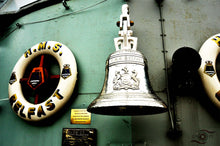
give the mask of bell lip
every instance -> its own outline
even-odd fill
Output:
[[[101,94],[88,106],[87,111],[92,113],[106,115],[116,115],[120,116],[125,115],[131,116],[138,115],[149,115],[162,113],[168,111],[167,105],[155,94],[149,93],[148,94],[144,93],[128,93],[122,92],[124,93],[119,93]]]
[[[168,111],[167,106],[166,108],[166,104],[164,107],[155,107],[145,106],[147,107],[139,106],[116,106],[96,107],[92,107],[92,106],[87,108],[87,111],[91,113],[103,115],[120,116],[132,116],[149,115],[158,114],[163,113]]]

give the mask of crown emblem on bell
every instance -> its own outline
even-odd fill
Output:
[[[121,71],[116,71],[115,73],[115,77],[113,79],[113,89],[115,90],[119,90],[123,89],[127,90],[129,89],[138,90],[139,88],[139,82],[140,82],[139,78],[135,77],[137,76],[137,73],[134,69],[131,74],[130,72],[129,74],[129,72],[126,66],[120,70],[124,71],[123,72],[122,74]]]
[[[104,84],[101,92],[99,96],[89,105],[87,110],[92,113],[98,114],[109,115],[144,115],[161,113],[167,111],[167,107],[165,103],[155,94],[151,87],[147,71],[148,70],[147,63],[146,59],[141,52],[137,51],[137,38],[132,36],[132,31],[130,28],[133,23],[130,19],[128,5],[124,4],[122,7],[122,13],[120,17],[120,22],[117,23],[120,29],[119,33],[119,37],[115,38],[114,41],[116,51],[110,55],[106,62],[106,72]]]

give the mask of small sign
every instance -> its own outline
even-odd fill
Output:
[[[69,77],[70,76],[71,76],[70,64],[69,66],[69,64],[65,64],[63,67],[61,77],[65,79]]]
[[[211,77],[213,77],[215,75],[215,71],[213,65],[212,66],[212,61],[207,61],[205,62],[206,64],[204,68],[204,73],[210,76]]]
[[[71,112],[71,124],[91,124],[91,113],[87,112],[87,109],[72,109]]]
[[[90,128],[63,128],[62,137],[62,146],[96,146],[97,140],[97,134],[96,129]]]
[[[17,81],[15,72],[14,71],[11,75],[9,82],[10,86],[11,85],[15,82]]]

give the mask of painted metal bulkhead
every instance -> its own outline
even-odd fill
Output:
[[[219,135],[220,121],[217,110],[209,101],[207,96],[204,91],[201,84],[195,88],[193,93],[180,94],[176,96],[176,115],[178,125],[182,131],[182,135],[175,139],[168,137],[171,126],[168,113],[142,116],[109,116],[92,114],[91,124],[87,125],[74,124],[70,124],[70,119],[71,109],[86,109],[91,102],[100,94],[105,76],[105,63],[108,56],[115,51],[114,38],[118,36],[118,28],[116,24],[121,13],[121,6],[125,3],[129,4],[131,18],[134,22],[132,29],[134,33],[133,36],[138,37],[138,44],[137,49],[148,59],[148,72],[152,87],[157,94],[163,101],[167,101],[167,97],[164,91],[166,87],[166,81],[164,69],[163,48],[162,44],[159,8],[155,0],[131,0],[127,1],[119,0],[108,0],[103,2],[96,0],[72,0],[66,1],[69,8],[68,10],[64,7],[62,2],[48,6],[22,16],[11,23],[7,29],[1,30],[0,39],[0,74],[1,78],[0,89],[0,122],[1,126],[0,135],[0,142],[2,146],[45,145],[57,146],[62,144],[62,128],[95,128],[97,131],[97,146],[109,145],[113,146],[124,145],[152,145],[156,146],[197,145],[217,146],[220,144]],[[20,57],[27,49],[37,43],[51,40],[60,42],[66,45],[74,54],[77,62],[78,74],[77,84],[70,101],[54,120],[43,123],[30,123],[24,121],[14,114],[8,101],[3,99],[8,98],[8,84],[12,69]],[[203,43],[211,36],[220,32],[220,15],[219,11],[220,1],[216,0],[164,0],[162,7],[164,22],[164,43],[167,53],[168,67],[172,67],[172,56],[177,49],[186,46],[190,47],[198,51]]]

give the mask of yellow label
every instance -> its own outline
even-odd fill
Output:
[[[91,124],[91,113],[87,112],[87,109],[72,109],[71,112],[71,124]]]

